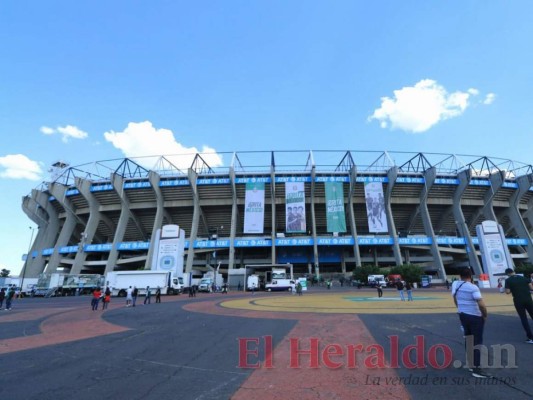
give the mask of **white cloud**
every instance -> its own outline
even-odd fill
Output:
[[[55,130],[52,128],[45,126],[44,126],[40,128],[40,130],[43,134],[47,135],[51,135],[51,134],[55,133]]]
[[[215,167],[223,165],[221,158],[214,149],[204,145],[200,151],[195,147],[185,147],[177,141],[172,131],[167,129],[156,129],[149,120],[141,123],[130,122],[126,128],[121,132],[108,131],[104,133],[105,139],[118,149],[127,157],[158,156],[163,155],[178,168],[185,169],[190,167],[196,153],[202,153],[202,157],[210,167]],[[153,165],[145,165],[152,161],[147,159],[144,166],[153,167]],[[142,163],[142,159],[135,161]]]
[[[492,104],[495,100],[496,96],[496,94],[492,93],[488,93],[485,98],[483,102],[483,104],[488,105]]]
[[[0,177],[4,178],[19,179],[25,179],[37,181],[42,179],[42,171],[40,165],[34,161],[21,154],[16,154],[12,155],[7,155],[3,157],[0,157]]]
[[[41,127],[40,130],[43,134],[47,135],[51,135],[57,133],[61,134],[63,142],[67,143],[70,138],[79,139],[84,139],[88,137],[88,134],[75,126],[68,125],[63,127],[59,126],[56,129],[45,126]]]
[[[382,128],[400,129],[408,132],[419,133],[426,131],[443,120],[459,116],[469,107],[471,97],[480,94],[477,89],[471,88],[464,92],[459,91],[450,93],[441,85],[434,80],[426,79],[420,81],[413,86],[395,90],[393,98],[383,96],[381,106],[373,112],[368,121],[378,120]]]

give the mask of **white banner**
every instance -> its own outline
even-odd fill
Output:
[[[285,185],[286,213],[286,232],[291,233],[305,233],[306,231],[305,197],[304,184],[303,182],[286,182]]]
[[[385,210],[385,206],[382,183],[380,182],[368,182],[364,184],[365,190],[365,195],[367,214],[369,228],[369,232],[374,233],[383,233],[388,232],[388,227]]]
[[[246,183],[245,204],[244,229],[244,234],[249,234],[253,233],[260,234],[264,234],[264,210],[265,212],[264,204],[265,200],[264,183],[255,183],[250,182]]]
[[[483,239],[484,243],[484,249],[486,252],[486,259],[488,271],[491,275],[498,274],[505,275],[505,270],[508,266],[507,261],[505,255],[504,245],[501,238],[499,234],[485,234]]]
[[[158,237],[157,246],[157,250],[153,257],[155,261],[152,266],[152,270],[172,271],[176,276],[182,276],[183,272],[183,268],[185,239],[185,231],[176,225],[167,225],[162,227],[163,229],[157,231]]]
[[[505,238],[503,228],[493,220],[487,220],[476,226],[476,231],[478,238],[484,268],[484,272],[488,274],[491,287],[496,287],[500,277],[505,275],[505,269],[514,267],[512,260]]]

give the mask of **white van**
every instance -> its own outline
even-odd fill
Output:
[[[387,286],[386,280],[384,275],[368,275],[368,285],[372,287],[381,286],[382,288],[386,288]]]

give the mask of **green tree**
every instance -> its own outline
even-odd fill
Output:
[[[517,265],[515,268],[515,272],[518,273],[524,274],[525,277],[529,277],[533,272],[533,265],[528,263],[522,263],[524,264]]]
[[[366,283],[368,280],[368,275],[376,274],[380,274],[380,269],[378,266],[372,265],[363,265],[363,266],[359,268],[355,268],[353,274],[353,279],[356,280],[360,281],[362,283]]]
[[[412,264],[405,264],[391,268],[390,274],[397,274],[401,275],[403,280],[407,282],[413,283],[417,282],[417,283],[421,281],[421,276],[423,275],[423,271],[422,267]]]
[[[0,270],[0,277],[8,277],[10,274],[10,270],[8,270],[4,268]]]

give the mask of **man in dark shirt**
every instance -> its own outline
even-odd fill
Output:
[[[527,335],[526,343],[533,344],[533,334],[530,327],[526,312],[527,312],[533,320],[533,302],[530,291],[533,290],[533,284],[527,279],[522,276],[516,275],[513,269],[509,268],[505,272],[508,276],[505,282],[505,293],[513,295],[513,300],[515,308],[521,320],[524,329]]]

